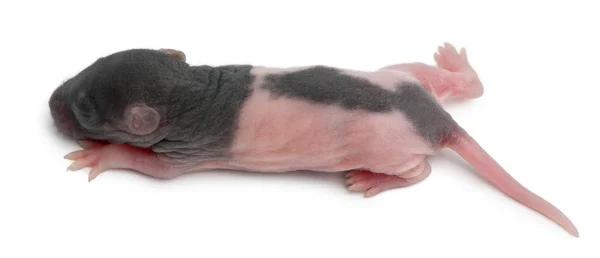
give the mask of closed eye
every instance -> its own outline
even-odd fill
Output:
[[[75,103],[71,105],[74,115],[83,127],[94,126],[99,122],[95,114],[95,110],[94,103],[88,98],[82,95],[80,95]]]

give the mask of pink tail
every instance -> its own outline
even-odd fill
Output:
[[[448,147],[456,152],[469,163],[484,177],[500,190],[510,197],[545,216],[553,221],[562,227],[572,235],[579,238],[579,232],[567,216],[553,205],[539,196],[529,190],[519,183],[510,175],[467,133],[462,129],[453,136]]]

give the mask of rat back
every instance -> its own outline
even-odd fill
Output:
[[[240,113],[239,122],[232,150],[231,167],[269,172],[279,172],[295,170],[340,171],[363,168],[393,174],[409,164],[421,161],[436,150],[455,123],[452,119],[418,82],[404,74],[390,71],[366,72],[338,69],[321,66],[281,69],[257,67],[252,70],[254,81],[251,87],[252,93],[246,101]]]

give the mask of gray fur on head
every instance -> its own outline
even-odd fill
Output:
[[[99,59],[57,88],[50,98],[49,105],[55,124],[62,133],[75,139],[104,140],[113,143],[125,143],[140,147],[150,147],[156,152],[162,152],[171,157],[193,158],[198,160],[222,158],[226,156],[233,139],[241,106],[250,94],[250,85],[253,79],[250,73],[251,65],[225,66],[191,66],[186,63],[183,52],[170,49],[153,50],[145,49],[133,49],[115,53]]]

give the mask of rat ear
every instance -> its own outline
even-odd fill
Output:
[[[158,128],[160,120],[160,116],[156,110],[152,108],[145,105],[136,105],[128,108],[125,113],[125,123],[129,129],[131,133],[138,135],[146,135],[151,133]]]
[[[186,60],[186,55],[181,51],[173,49],[168,49],[162,48],[158,50],[160,51],[170,55],[183,62],[187,61]]]

